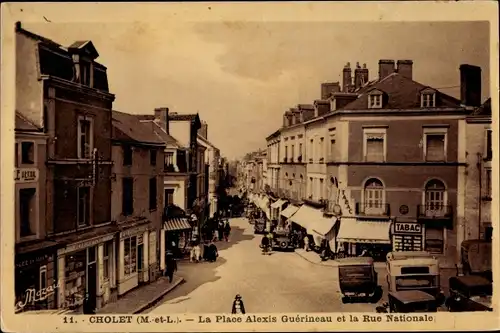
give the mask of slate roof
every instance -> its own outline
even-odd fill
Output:
[[[15,130],[24,131],[40,131],[41,129],[36,126],[28,120],[22,116],[19,112],[16,112],[15,123]]]
[[[153,115],[144,115],[140,114],[142,115],[136,115],[136,117],[140,120],[154,120],[155,118],[155,116]]]
[[[140,122],[138,118],[134,115],[112,110],[112,116],[113,132],[112,139],[118,141],[134,141],[138,143],[142,143],[158,145],[164,145],[164,142],[156,135],[151,126]]]
[[[364,110],[368,109],[368,96],[370,92],[375,89],[382,91],[387,96],[382,109],[421,109],[420,92],[427,88],[434,89],[410,79],[398,73],[393,73],[382,79],[372,82],[359,89],[357,93],[360,94],[356,100],[346,105],[341,109],[348,110]],[[458,108],[462,105],[459,100],[451,96],[436,91],[436,108]]]
[[[151,124],[152,127],[155,134],[161,141],[173,146],[180,147],[180,143],[173,137],[166,132],[161,126],[160,124],[155,121],[150,121],[143,123],[146,124]]]

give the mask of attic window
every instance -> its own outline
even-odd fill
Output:
[[[382,94],[371,94],[370,96],[369,94],[368,104],[368,108],[382,108]]]
[[[80,63],[80,67],[81,75],[80,73],[81,80],[81,84],[89,86],[92,86],[92,78],[91,71],[92,67],[91,66],[91,62],[85,61],[82,60]]]
[[[425,108],[428,107],[435,107],[435,102],[436,96],[434,92],[427,92],[421,94],[421,107]]]

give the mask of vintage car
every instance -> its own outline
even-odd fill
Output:
[[[351,257],[351,258],[338,259],[339,288],[342,294],[342,303],[348,303],[364,299],[374,303],[378,302],[382,297],[383,292],[377,281],[379,276],[375,270],[373,259],[369,257]]]
[[[461,247],[461,261],[464,275],[480,275],[492,281],[492,242],[489,240],[467,240],[462,242]]]
[[[451,277],[449,280],[449,288],[450,294],[445,303],[446,306],[450,312],[477,311],[492,311],[492,282],[481,276],[469,275],[467,276],[463,276]]]
[[[254,223],[254,234],[262,234],[266,232],[266,228],[267,224],[266,219],[262,218],[257,218],[259,219],[255,219],[253,225]]]
[[[278,249],[284,251],[292,251],[295,249],[295,245],[290,236],[290,232],[283,230],[277,230],[273,232],[273,249]]]
[[[389,292],[397,292],[407,290],[419,290],[427,293],[433,296],[436,300],[438,306],[444,303],[445,297],[443,292],[440,287],[440,273],[438,260],[429,253],[424,251],[400,251],[396,252],[391,252],[387,254],[386,268],[387,270],[387,283]]]
[[[418,290],[404,290],[400,291],[394,291],[388,293],[388,308],[389,312],[394,313],[401,313],[424,312],[437,312],[438,306],[435,297],[434,297],[428,293]]]

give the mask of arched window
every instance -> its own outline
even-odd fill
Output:
[[[424,196],[425,203],[425,212],[430,214],[435,215],[444,211],[446,204],[446,188],[442,181],[435,179],[433,179],[428,181],[425,187],[425,198]]]
[[[382,183],[379,179],[375,178],[371,178],[365,182],[364,191],[364,207],[365,213],[381,213],[383,209],[385,200],[384,195],[384,187]]]

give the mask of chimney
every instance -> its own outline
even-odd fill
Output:
[[[198,134],[202,136],[203,138],[208,139],[208,124],[204,121],[202,121],[200,129],[198,130]]]
[[[338,82],[330,82],[328,83],[322,83],[321,86],[321,99],[324,100],[328,99],[332,94],[336,92],[340,92],[340,83]]]
[[[164,125],[164,128],[168,135],[169,133],[169,108],[167,107],[161,107],[159,108],[155,108],[154,111],[155,119],[159,120],[160,122],[160,124]]]
[[[411,60],[398,60],[397,63],[397,72],[401,75],[407,78],[412,79],[412,75],[413,61]]]
[[[18,31],[22,29],[22,26],[20,21],[17,21],[15,24],[15,30]]]
[[[356,66],[354,79],[355,89],[357,89],[361,87],[368,82],[368,70],[365,63],[362,68],[358,62]]]
[[[393,60],[379,60],[379,79],[382,79],[395,72],[395,61]]]
[[[460,67],[460,74],[461,96],[461,103],[466,106],[470,106],[479,107],[481,104],[481,68],[477,66],[466,64],[462,64]]]
[[[343,73],[343,92],[348,92],[349,88],[352,84],[352,80],[350,64],[349,62],[344,66]]]

